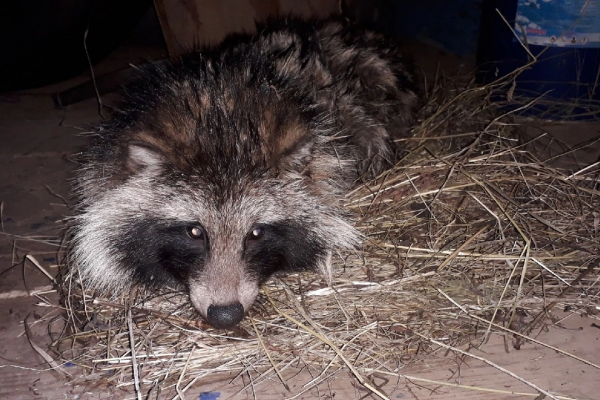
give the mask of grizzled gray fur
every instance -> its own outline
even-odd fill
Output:
[[[188,289],[193,307],[215,327],[230,328],[237,324],[252,305],[261,284],[274,273],[318,269],[329,276],[333,251],[358,246],[360,237],[338,204],[343,192],[359,179],[375,175],[394,162],[395,150],[392,140],[405,135],[412,119],[417,99],[411,75],[394,44],[375,33],[358,29],[342,21],[312,23],[288,20],[261,31],[257,37],[236,35],[217,48],[146,68],[126,89],[124,100],[112,120],[97,126],[92,145],[83,154],[75,189],[79,199],[72,234],[71,262],[88,286],[117,293],[139,283],[154,286],[179,284]]]

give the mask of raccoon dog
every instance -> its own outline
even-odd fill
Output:
[[[80,199],[73,225],[71,260],[88,286],[116,293],[137,284],[156,286],[178,284],[187,289],[194,308],[216,328],[231,328],[241,321],[257,296],[260,285],[274,273],[318,269],[329,275],[333,251],[359,245],[359,236],[339,206],[343,191],[359,178],[377,173],[394,161],[393,139],[405,134],[413,115],[417,98],[410,73],[394,44],[378,34],[353,27],[341,20],[314,23],[286,20],[253,36],[237,35],[217,48],[146,68],[125,90],[125,97],[113,119],[96,127],[93,144],[84,152],[74,191]]]

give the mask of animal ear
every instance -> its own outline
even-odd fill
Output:
[[[142,141],[134,140],[128,142],[127,149],[127,165],[135,171],[148,170],[156,170],[160,168],[164,162],[164,156],[157,148],[150,144]]]

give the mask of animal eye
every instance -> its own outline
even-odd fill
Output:
[[[255,227],[249,232],[248,237],[249,240],[257,240],[261,238],[263,236],[264,232],[264,228],[262,227]]]
[[[190,238],[198,240],[200,239],[204,239],[204,231],[201,227],[197,226],[192,226],[187,228],[187,232],[190,237]]]

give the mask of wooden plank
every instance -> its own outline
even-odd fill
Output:
[[[306,18],[325,18],[339,11],[338,0],[257,0],[253,1],[227,0],[155,0],[156,9],[170,55],[174,56],[198,48],[217,45],[229,34],[242,32],[255,33],[255,21],[263,21],[269,18],[280,16],[294,15]]]

